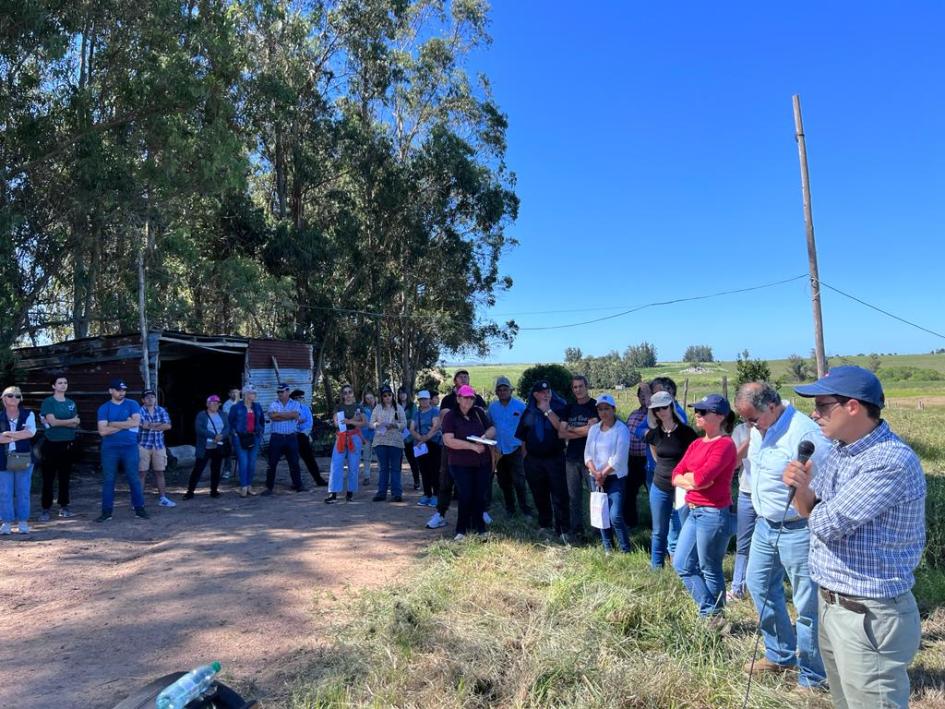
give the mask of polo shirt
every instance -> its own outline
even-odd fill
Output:
[[[512,397],[506,405],[496,400],[489,404],[488,413],[496,428],[499,451],[503,455],[509,454],[520,448],[522,442],[514,436],[526,407],[524,402],[519,399]]]

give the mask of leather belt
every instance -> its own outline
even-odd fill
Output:
[[[820,587],[820,594],[825,603],[829,605],[838,605],[845,609],[855,613],[864,615],[868,613],[868,608],[863,604],[846,595],[831,591],[822,587]]]

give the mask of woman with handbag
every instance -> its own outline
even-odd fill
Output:
[[[18,521],[18,533],[29,534],[30,488],[34,462],[30,440],[36,433],[36,424],[34,412],[22,406],[22,393],[18,386],[9,386],[2,392],[3,412],[0,416],[0,520],[0,534],[10,535],[14,518]]]
[[[232,434],[231,438],[238,462],[240,482],[240,496],[245,497],[256,494],[252,488],[252,482],[255,471],[258,452],[263,440],[264,422],[264,413],[261,405],[256,402],[256,391],[253,385],[248,384],[243,387],[243,400],[231,406],[228,418]]]
[[[589,429],[584,452],[584,463],[591,476],[593,485],[607,496],[610,529],[601,529],[601,539],[606,552],[612,551],[611,530],[622,553],[630,553],[629,535],[623,517],[623,500],[628,472],[630,433],[626,425],[616,417],[616,402],[610,394],[602,394],[597,399],[596,408],[599,421]]]
[[[192,499],[197,485],[208,462],[211,466],[210,483],[210,497],[220,497],[218,489],[221,476],[221,469],[225,454],[224,444],[231,434],[228,420],[219,412],[221,404],[220,397],[214,394],[207,398],[205,411],[198,413],[195,420],[195,430],[196,436],[195,453],[196,457],[194,467],[191,473],[187,491],[183,497],[184,500]]]

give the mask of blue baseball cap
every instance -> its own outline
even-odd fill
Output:
[[[794,387],[795,392],[799,395],[806,398],[825,395],[832,395],[841,396],[867,403],[883,408],[885,404],[884,393],[879,379],[870,371],[861,367],[848,365],[835,367],[829,370],[825,376],[811,384]]]
[[[113,378],[109,383],[109,389],[122,390],[127,390],[128,386],[126,382],[121,378]]]
[[[606,404],[616,409],[616,404],[614,398],[609,394],[605,393],[595,398],[598,407],[602,404]]]
[[[711,394],[704,397],[700,400],[688,405],[698,412],[712,412],[726,417],[731,411],[731,407],[727,399],[721,395],[717,394]]]

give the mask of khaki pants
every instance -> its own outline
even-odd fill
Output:
[[[907,669],[919,646],[921,635],[920,617],[915,600],[910,591],[894,598],[884,599],[856,599],[868,609],[865,615],[844,608],[838,604],[828,604],[819,597],[819,645],[835,707],[839,709],[879,709],[908,706],[910,687]]]

